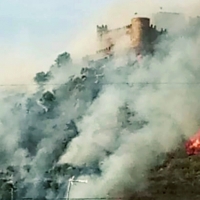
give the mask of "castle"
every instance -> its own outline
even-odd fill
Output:
[[[161,28],[159,32],[156,27],[157,26],[153,26],[150,22],[150,19],[145,17],[136,17],[131,19],[131,23],[130,24],[120,28],[110,30],[107,25],[97,26],[97,35],[99,47],[99,50],[93,55],[89,55],[84,58],[85,60],[89,61],[93,61],[98,60],[109,57],[113,55],[115,51],[115,46],[116,44],[119,40],[124,38],[125,35],[128,40],[130,40],[126,44],[126,48],[133,52],[137,55],[139,55],[147,53],[152,53],[153,51],[153,45],[157,38],[162,34],[166,33],[166,28],[165,30]]]
[[[190,26],[190,28],[200,26],[200,17],[191,18],[187,21],[186,17],[183,13],[163,12],[164,11],[156,13],[152,16],[152,19],[144,17],[135,17],[131,19],[131,23],[123,27],[115,29],[109,29],[107,25],[97,26],[96,32],[97,32],[98,45],[98,49],[95,54],[87,56],[83,58],[86,61],[96,61],[110,57],[116,53],[116,47],[119,42],[120,41],[124,42],[126,39],[125,46],[129,52],[133,52],[135,55],[139,55],[150,54],[154,52],[155,43],[158,41],[159,36],[168,32],[174,35],[179,34],[181,30],[184,30],[184,28]],[[128,42],[126,41],[128,37]]]

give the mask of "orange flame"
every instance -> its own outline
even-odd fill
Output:
[[[188,140],[185,144],[186,151],[188,155],[195,155],[200,154],[200,129],[195,135]]]

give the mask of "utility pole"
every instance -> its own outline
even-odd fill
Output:
[[[11,200],[14,200],[14,184],[12,178],[9,179],[5,178],[6,179],[2,178],[1,180],[6,181],[6,183],[11,185],[11,191],[10,196],[11,194]]]
[[[12,184],[11,185],[11,200],[15,199],[14,198],[14,184],[12,179],[7,182],[8,183]]]
[[[67,191],[67,195],[66,199],[69,200],[69,196],[71,187],[71,185],[74,185],[72,184],[76,182],[81,183],[86,183],[89,181],[85,180],[74,180],[75,177],[74,176],[68,180],[68,186]]]

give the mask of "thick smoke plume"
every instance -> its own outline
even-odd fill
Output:
[[[145,179],[146,179],[148,170],[157,163],[157,156],[167,153],[175,149],[181,140],[182,136],[186,137],[191,134],[198,128],[200,115],[199,113],[200,109],[198,102],[200,99],[199,91],[198,52],[198,37],[194,38],[189,37],[181,37],[174,40],[166,39],[161,42],[157,48],[167,50],[169,53],[163,57],[158,53],[152,58],[145,58],[142,64],[137,69],[130,65],[119,67],[118,69],[124,72],[117,75],[117,60],[106,65],[105,75],[107,82],[112,83],[104,86],[104,90],[99,95],[78,125],[81,131],[80,136],[76,137],[70,144],[66,152],[62,157],[60,162],[65,163],[69,163],[76,166],[91,165],[98,162],[101,172],[101,176],[96,177],[90,176],[84,178],[89,180],[88,185],[78,185],[73,188],[72,197],[88,197],[105,196],[110,192],[114,195],[125,195],[132,191],[142,190],[146,185]],[[124,115],[117,110],[127,103],[131,113],[138,113],[129,118],[131,124],[124,127],[120,125],[121,121],[115,121]],[[145,125],[139,127],[140,121],[146,121]],[[108,150],[109,154],[105,154]]]
[[[147,179],[149,170],[161,162],[165,154],[174,150],[182,140],[197,130],[200,118],[199,69],[200,59],[198,53],[200,49],[199,24],[192,25],[195,19],[175,36],[171,35],[163,36],[156,46],[156,50],[153,56],[145,56],[140,63],[135,62],[136,58],[131,54],[118,51],[114,58],[93,63],[89,67],[86,63],[74,64],[69,53],[60,54],[47,73],[42,72],[37,74],[34,80],[38,86],[37,92],[27,94],[2,92],[1,99],[2,110],[0,114],[1,138],[1,168],[5,176],[13,175],[17,190],[16,194],[19,199],[23,197],[41,198],[60,198],[66,195],[68,180],[73,175],[77,178],[89,180],[87,184],[80,183],[73,186],[70,192],[70,197],[81,198],[96,197],[130,196],[135,192],[144,190],[148,185]],[[115,47],[120,50],[120,45],[124,45],[121,39]]]

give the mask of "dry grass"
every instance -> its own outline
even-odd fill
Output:
[[[151,170],[149,177],[149,184],[148,191],[152,199],[179,199],[183,200],[196,199],[200,199],[200,155],[192,156],[187,156],[184,148],[180,148],[173,153],[169,155],[165,163],[161,166],[155,169]]]

